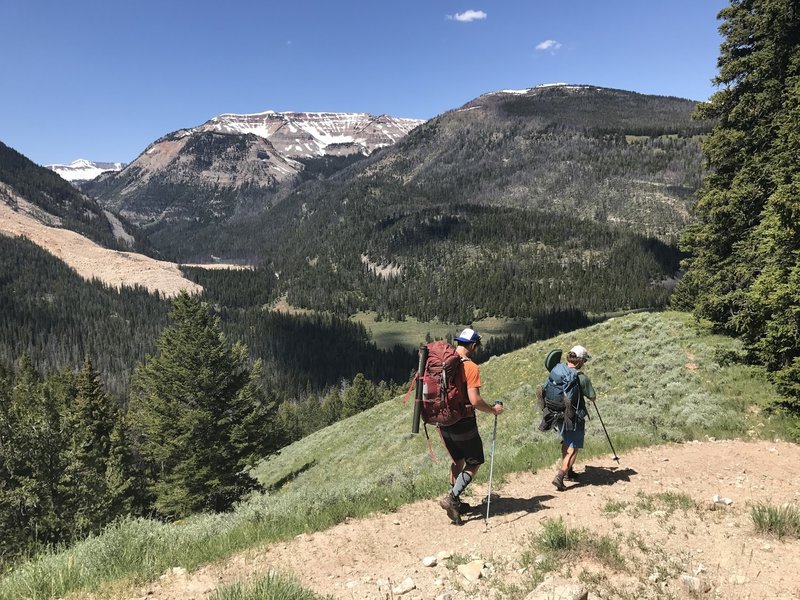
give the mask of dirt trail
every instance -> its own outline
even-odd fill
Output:
[[[449,592],[451,599],[504,598],[510,587],[528,578],[519,560],[529,547],[530,536],[541,531],[544,520],[562,518],[568,528],[585,528],[594,537],[609,535],[617,537],[627,568],[618,571],[587,558],[580,560],[568,575],[571,580],[590,579],[606,598],[636,591],[637,598],[800,598],[800,542],[755,534],[749,507],[761,501],[777,507],[788,502],[800,507],[800,446],[783,442],[707,441],[641,449],[622,456],[619,465],[607,458],[578,463],[583,479],[561,494],[551,485],[552,470],[517,474],[496,486],[487,529],[483,514],[469,514],[463,527],[454,526],[434,501],[420,501],[395,512],[346,522],[327,530],[247,552],[187,574],[178,569],[165,574],[159,581],[130,593],[126,598],[181,600],[208,598],[217,586],[277,570],[292,575],[309,589],[341,599],[386,599],[399,583],[410,576],[416,587],[401,597],[431,600]],[[643,501],[668,492],[690,496],[697,505],[686,510],[661,504],[642,509]],[[488,565],[486,576],[471,584],[453,565],[480,558]],[[682,575],[695,575],[708,584],[708,592],[693,595],[680,580]],[[445,551],[453,556],[434,567],[422,566],[422,558]],[[474,485],[469,500],[476,503],[486,494],[486,486]],[[733,501],[730,505],[712,503],[715,494]]]

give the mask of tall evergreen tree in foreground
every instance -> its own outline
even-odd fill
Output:
[[[718,120],[703,148],[710,172],[698,196],[695,212],[697,220],[684,235],[681,246],[691,255],[685,264],[687,272],[673,299],[677,307],[693,309],[696,316],[709,319],[722,330],[742,337],[752,357],[772,370],[788,397],[786,406],[800,413],[800,188],[800,4],[795,0],[735,0],[720,13],[723,41],[718,61],[719,73],[713,82],[722,88],[699,111],[702,117]]]
[[[67,369],[42,377],[34,368],[29,357],[23,353],[15,373],[0,369],[0,541],[0,563],[11,562],[21,555],[32,554],[46,546],[68,543],[100,531],[113,520],[130,512],[133,496],[119,404],[106,395],[89,358],[78,375]]]
[[[181,293],[174,301],[170,316],[174,324],[163,331],[158,341],[158,355],[147,359],[137,368],[132,386],[130,417],[133,442],[145,464],[146,484],[156,510],[165,517],[180,518],[199,511],[227,509],[246,492],[258,485],[245,471],[255,454],[268,452],[271,437],[269,427],[272,416],[260,386],[260,362],[250,368],[247,348],[241,343],[230,345],[221,329],[220,323],[197,298]]]
[[[66,466],[62,484],[67,507],[76,536],[95,531],[120,516],[127,515],[131,508],[132,484],[129,474],[122,417],[119,407],[103,390],[98,374],[88,357],[80,373],[74,377],[74,389],[67,425],[71,434],[70,443],[65,454]]]
[[[39,546],[61,542],[68,528],[62,519],[64,504],[61,482],[64,467],[63,452],[66,445],[66,437],[61,419],[64,398],[54,391],[54,386],[49,386],[35,370],[29,357],[22,354],[16,374],[5,374],[0,383],[0,476],[0,561],[22,553],[35,551]]]

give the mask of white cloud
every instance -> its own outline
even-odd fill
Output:
[[[539,43],[536,47],[536,50],[544,51],[548,51],[552,53],[558,50],[562,47],[561,43],[555,40],[548,39]]]
[[[461,22],[469,22],[477,20],[484,20],[489,16],[484,11],[478,10],[467,10],[467,11],[453,15],[448,15],[447,18],[451,20],[455,20]]]

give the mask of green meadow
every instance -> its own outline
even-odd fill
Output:
[[[388,349],[398,345],[414,350],[420,346],[428,336],[432,339],[453,339],[464,327],[457,325],[435,321],[420,321],[413,317],[408,317],[403,321],[378,320],[375,312],[361,312],[354,315],[353,320],[364,325],[373,340],[379,348]],[[490,317],[473,322],[472,326],[483,335],[484,341],[496,336],[517,335],[521,334],[527,324],[524,320],[514,319],[501,319]]]
[[[310,435],[255,466],[254,473],[268,491],[254,494],[230,513],[198,516],[170,524],[140,519],[119,522],[101,534],[65,550],[56,550],[16,566],[0,578],[0,598],[60,598],[77,591],[104,594],[157,578],[169,568],[180,566],[190,570],[249,548],[329,527],[348,517],[358,517],[377,511],[392,511],[402,504],[442,494],[446,488],[446,455],[436,437],[431,437],[439,465],[430,459],[424,434],[411,434],[412,402],[397,398]],[[539,416],[534,406],[534,388],[546,375],[542,361],[548,350],[582,343],[594,356],[585,369],[598,393],[597,405],[618,455],[634,447],[691,439],[786,437],[785,423],[761,409],[778,396],[761,369],[739,363],[741,349],[737,341],[705,331],[687,313],[631,313],[488,360],[482,367],[483,395],[488,401],[501,400],[508,409],[498,420],[494,474],[496,483],[511,472],[551,468],[560,454],[556,434],[537,431]],[[584,457],[610,455],[608,443],[595,412],[587,425],[587,445]],[[489,453],[491,417],[480,412],[479,423]],[[488,469],[479,471],[477,483],[486,482]]]

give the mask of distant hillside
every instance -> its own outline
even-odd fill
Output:
[[[167,303],[141,286],[115,290],[97,280],[89,281],[82,278],[63,261],[58,259],[29,239],[0,235],[0,304],[2,311],[0,322],[0,369],[16,363],[24,351],[42,372],[54,372],[64,368],[79,369],[88,355],[102,376],[107,389],[120,397],[125,394],[135,362],[154,351],[156,336],[167,321]]]
[[[140,236],[138,230],[110,211],[100,208],[95,201],[79,191],[50,170],[36,165],[22,155],[0,143],[0,234],[12,237],[22,236],[55,256],[86,280],[96,279],[111,287],[140,287],[170,297],[182,289],[197,292],[202,288],[183,276],[176,264],[155,259],[140,252],[154,252],[148,242]]]
[[[15,210],[19,209],[17,198],[21,198],[35,207],[36,217],[45,224],[71,230],[82,235],[107,248],[123,250],[146,250],[148,246],[143,238],[138,238],[136,230],[117,216],[106,211],[93,199],[82,193],[50,169],[37,165],[18,152],[0,142],[0,182],[2,190],[0,201]]]
[[[203,224],[218,223],[237,212],[263,212],[270,207],[276,194],[294,181],[302,165],[280,155],[268,141],[252,134],[235,134],[181,130],[167,135],[154,142],[135,160],[120,172],[106,174],[84,185],[83,189],[97,198],[103,204],[141,226],[149,226],[148,235],[160,229],[170,229],[174,223]]]
[[[427,122],[358,178],[396,180],[435,204],[453,198],[463,202],[552,211],[602,223],[619,223],[638,233],[671,238],[688,222],[690,205],[703,173],[698,137],[710,132],[710,123],[691,120],[696,103],[689,100],[587,86],[556,85],[487,94]]]
[[[692,120],[693,101],[584,86],[560,86],[489,94],[422,124],[400,142],[324,180],[307,182],[263,215],[233,220],[222,227],[198,231],[185,226],[180,235],[157,240],[160,248],[169,254],[194,256],[201,253],[267,260],[281,277],[281,285],[294,305],[344,312],[368,308],[390,316],[408,315],[464,322],[484,315],[521,316],[558,307],[598,312],[663,304],[667,294],[658,284],[675,276],[679,257],[673,241],[689,219],[689,207],[703,174],[699,140],[710,124]]]

